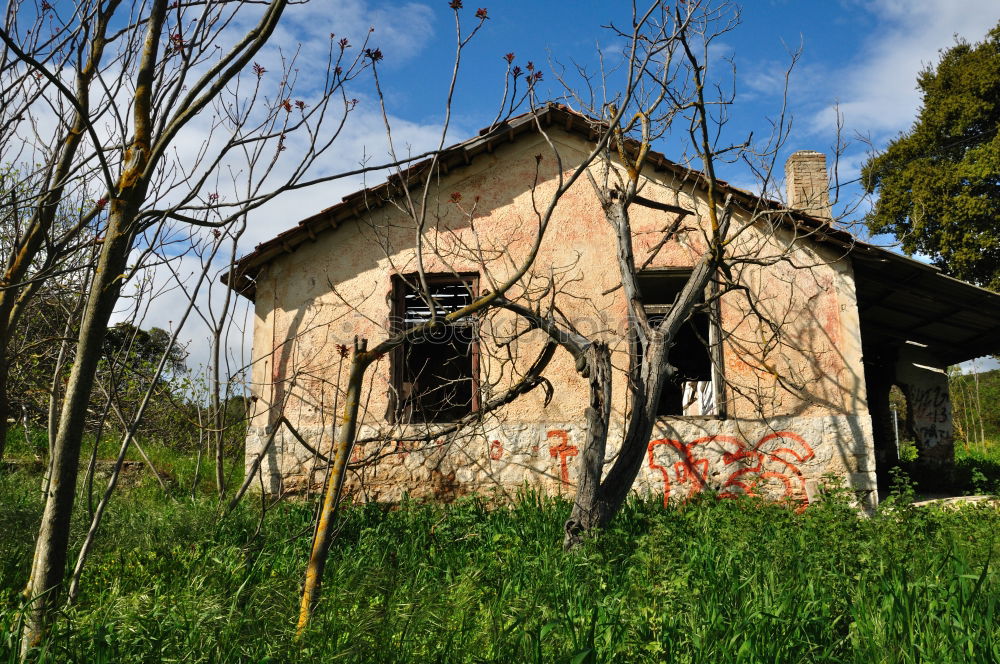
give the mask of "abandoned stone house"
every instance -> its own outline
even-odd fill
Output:
[[[807,502],[823,477],[832,474],[874,502],[879,481],[898,459],[888,395],[895,384],[905,393],[922,465],[946,465],[954,453],[947,366],[1000,350],[1000,295],[944,276],[935,268],[858,240],[831,221],[825,158],[818,152],[798,152],[786,164],[787,207],[721,183],[733,203],[743,256],[777,258],[733,263],[742,290],[724,293],[692,315],[669,354],[677,376],[663,391],[659,421],[635,490],[677,500],[710,486],[724,495],[749,491]],[[414,277],[420,264],[436,308],[452,311],[505,276],[528,250],[537,234],[537,209],[544,208],[559,182],[591,149],[594,125],[586,117],[555,105],[505,123],[444,151],[432,176],[423,233],[399,202],[406,178],[422,186],[424,161],[385,184],[360,191],[280,234],[240,260],[225,280],[255,304],[252,381],[255,409],[246,444],[247,467],[262,453],[261,481],[272,492],[321,484],[340,415],[347,364],[343,354],[356,336],[378,342],[393,330],[428,318],[430,305],[417,294]],[[544,337],[500,312],[456,326],[445,338],[412,343],[379,360],[367,375],[347,487],[361,500],[395,500],[405,494],[446,498],[469,492],[515,492],[526,485],[550,492],[568,491],[573,487],[588,391],[568,353],[557,350],[543,373],[548,383],[486,413],[486,406],[517,381],[544,345]],[[581,176],[558,201],[530,272],[516,290],[526,297],[539,288],[583,334],[602,335],[613,346],[615,412],[620,423],[626,404],[627,341],[620,332],[626,311],[612,233],[590,181]],[[677,209],[704,210],[704,183],[699,174],[650,151],[642,171],[646,206],[632,206],[631,221],[644,305],[653,317],[667,311],[705,245],[696,213],[670,243],[658,242]]]

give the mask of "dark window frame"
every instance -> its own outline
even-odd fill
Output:
[[[708,368],[715,406],[713,415],[690,415],[661,413],[662,404],[658,404],[657,419],[685,419],[700,420],[711,419],[722,420],[728,418],[725,397],[724,362],[719,302],[717,298],[711,299],[706,308],[705,300],[710,298],[716,291],[716,282],[710,282],[697,305],[706,309],[701,312],[694,312],[692,317],[685,321],[684,326],[694,325],[693,316],[705,316],[705,328],[704,349],[707,356]],[[653,280],[657,278],[683,280],[685,284],[694,270],[690,267],[669,267],[641,271],[636,274],[644,310],[648,317],[664,317],[669,314],[673,304],[649,303],[648,291],[644,292],[642,281]],[[681,291],[678,289],[673,300],[674,304]]]
[[[422,411],[409,410],[403,400],[407,350],[410,343],[403,343],[390,352],[390,384],[387,419],[394,424],[437,424],[454,422],[461,417],[422,417]],[[394,335],[405,330],[406,294],[419,288],[419,276],[415,273],[391,275],[391,308],[390,329]],[[461,325],[471,327],[473,336],[470,344],[471,366],[470,376],[471,388],[469,415],[480,410],[480,342],[478,330],[478,316],[472,315]],[[471,300],[478,296],[480,276],[476,272],[425,273],[425,280],[430,290],[442,286],[465,285],[469,291]]]

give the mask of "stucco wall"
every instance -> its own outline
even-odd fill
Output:
[[[835,472],[863,491],[874,487],[871,436],[861,364],[857,309],[850,261],[832,249],[740,213],[733,223],[733,276],[747,289],[727,294],[720,300],[728,419],[666,419],[652,444],[639,489],[660,494],[668,481],[672,498],[707,482],[725,491],[745,490],[756,482],[766,494],[803,496],[806,483]],[[328,452],[347,368],[340,349],[357,335],[377,342],[385,337],[391,310],[391,276],[416,270],[413,222],[391,205],[382,206],[272,262],[258,275],[254,340],[253,393],[258,398],[246,455],[252,460],[280,409],[313,445]],[[478,428],[426,445],[391,443],[414,428],[387,425],[390,384],[389,357],[378,361],[370,372],[362,403],[361,436],[379,439],[356,450],[357,461],[372,453],[381,459],[376,465],[356,470],[354,491],[369,498],[396,499],[403,493],[444,496],[499,487],[509,492],[526,483],[554,491],[566,490],[574,479],[573,450],[579,444],[587,391],[568,354],[559,350],[545,373],[554,391],[547,406],[540,388],[492,414]],[[427,272],[478,272],[484,289],[504,278],[527,253],[539,224],[535,209],[544,207],[557,184],[556,161],[545,143],[529,136],[481,157],[432,188],[423,255]],[[584,333],[610,343],[616,368],[614,420],[622,422],[625,414],[626,312],[614,250],[614,238],[589,183],[582,177],[559,202],[525,288],[529,291],[552,278],[557,284],[559,310]],[[649,269],[692,266],[706,246],[697,214],[687,218],[680,240],[655,249],[669,216],[655,209],[632,206],[637,263],[657,249]],[[498,394],[534,360],[545,338],[535,330],[502,347],[492,334],[481,334],[479,378],[485,396]],[[284,432],[263,465],[268,489],[310,483],[315,461]],[[650,171],[642,196],[703,212],[705,205],[690,185]],[[567,174],[586,147],[573,135],[553,133]],[[507,312],[491,312],[481,325],[503,336],[524,328]]]
[[[834,475],[869,501],[875,500],[874,457],[870,444],[870,420],[865,416],[834,415],[813,417],[779,417],[768,421],[735,419],[665,420],[658,425],[634,488],[635,492],[680,501],[708,488],[724,496],[750,494],[804,503]],[[525,487],[570,495],[577,477],[576,460],[585,435],[578,422],[496,422],[463,436],[421,442],[387,441],[370,442],[356,446],[347,478],[347,494],[358,500],[396,501],[404,497],[449,499],[472,492],[497,493],[512,498]],[[319,490],[327,468],[283,429],[263,462],[264,488],[269,492]],[[298,433],[320,444],[324,453],[329,453],[333,430],[307,426]],[[264,428],[253,429],[247,443],[248,456],[258,454],[268,436]],[[374,429],[362,429],[362,438],[375,433]]]

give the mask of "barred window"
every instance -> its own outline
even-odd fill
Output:
[[[460,419],[478,408],[478,343],[475,317],[469,317],[452,324],[443,325],[410,340],[395,350],[392,360],[392,401],[394,419],[398,422],[448,422]],[[477,275],[435,275],[426,275],[430,298],[420,291],[418,276],[395,277],[393,282],[394,328],[398,331],[409,329],[431,320],[433,311],[437,320],[471,303],[475,297],[478,279]]]

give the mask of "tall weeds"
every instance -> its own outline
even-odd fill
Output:
[[[615,527],[569,555],[560,548],[566,503],[526,492],[513,507],[491,507],[485,499],[470,498],[448,507],[406,503],[393,510],[370,504],[346,510],[327,570],[326,595],[304,640],[292,640],[299,581],[308,550],[311,505],[288,501],[271,510],[258,533],[258,506],[248,500],[224,520],[211,494],[191,500],[184,481],[169,500],[152,486],[132,487],[111,506],[76,605],[66,611],[38,658],[48,662],[818,662],[1000,662],[1000,511],[988,506],[939,511],[898,505],[865,519],[837,499],[799,514],[779,505],[707,498],[664,511],[656,500],[631,502]],[[30,554],[29,534],[37,514],[37,478],[14,472],[0,479],[0,662],[13,661],[18,606]]]

